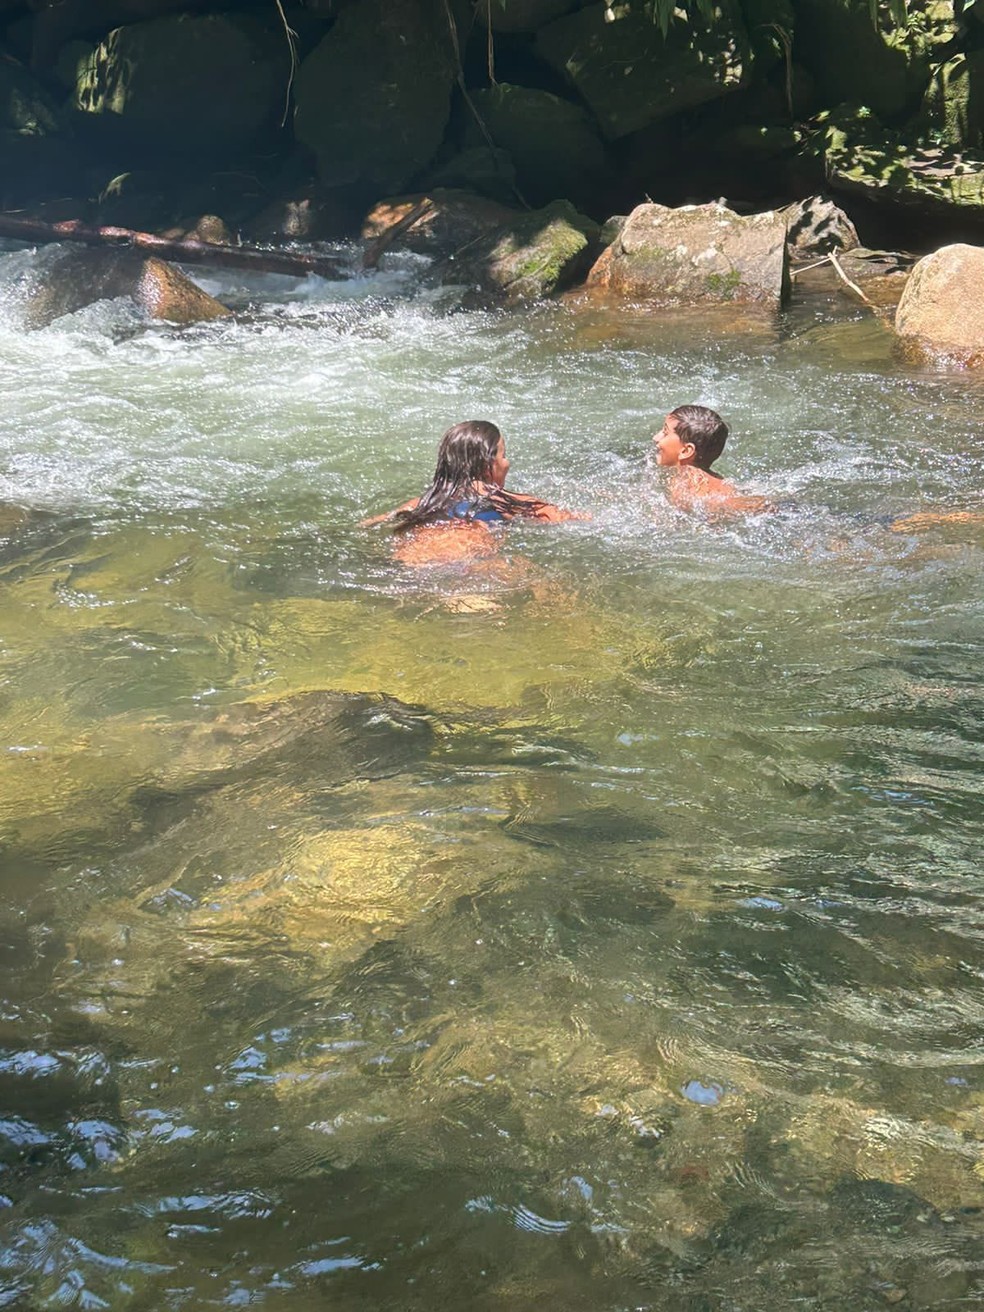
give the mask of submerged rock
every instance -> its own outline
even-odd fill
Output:
[[[509,305],[545,299],[574,282],[588,264],[598,231],[598,225],[578,212],[567,201],[557,201],[543,209],[520,215],[510,222],[474,242],[457,256],[447,260],[437,273],[444,285],[468,285]]]
[[[588,285],[628,296],[672,304],[694,304],[708,302],[754,302],[778,307],[787,292],[786,224],[781,214],[772,211],[744,218],[719,204],[673,208],[647,203],[634,209],[611,245],[603,252],[589,274]]]
[[[82,248],[64,252],[47,266],[41,281],[33,284],[28,294],[25,318],[28,328],[43,328],[59,318],[101,300],[128,298],[151,318],[186,324],[228,316],[232,313],[173,266],[159,259],[128,250]]]
[[[955,244],[944,247],[919,261],[914,267],[896,312],[895,326],[907,354],[918,359],[984,368],[984,247]]]

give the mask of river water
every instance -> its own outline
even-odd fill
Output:
[[[175,331],[107,303],[25,333],[19,291],[41,256],[10,248],[0,262],[0,924],[0,1307],[568,1310],[962,1307],[984,1303],[984,887],[981,869],[982,523],[892,526],[899,517],[980,506],[984,382],[902,367],[880,322],[851,303],[815,295],[764,325],[554,306],[512,315],[459,311],[449,294],[428,291],[414,257],[341,285],[227,275],[204,284],[240,307],[236,321]],[[386,536],[355,525],[421,490],[444,428],[472,416],[500,423],[513,461],[509,485],[591,513],[590,522],[510,527],[500,563],[477,570],[409,571],[391,562]],[[666,410],[692,400],[719,408],[733,428],[721,469],[782,505],[775,513],[715,526],[673,511],[645,454]]]

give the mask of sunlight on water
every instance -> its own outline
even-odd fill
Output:
[[[342,285],[219,276],[205,285],[237,307],[237,320],[178,331],[101,303],[30,334],[22,329],[23,284],[43,257],[17,250],[0,257],[0,861],[5,957],[0,966],[0,1306],[472,1309],[945,1308],[984,1301],[984,891],[980,871],[982,524],[971,519],[896,531],[899,516],[979,507],[984,383],[902,369],[885,328],[851,306],[812,300],[760,326],[559,305],[511,316],[459,311],[453,295],[426,290],[418,258]],[[588,523],[512,527],[499,559],[477,570],[406,571],[391,561],[386,535],[355,524],[420,491],[444,428],[467,416],[498,421],[509,443],[512,486],[591,513]],[[671,510],[646,452],[666,410],[687,400],[718,407],[732,426],[724,471],[780,504],[775,513],[716,527]]]

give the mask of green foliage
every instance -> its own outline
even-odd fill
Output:
[[[711,22],[719,6],[718,0],[642,0],[645,10],[665,36],[673,19],[694,23],[700,21]],[[894,28],[907,29],[920,12],[919,0],[868,0],[872,23],[876,26],[886,25]],[[958,16],[973,4],[975,0],[953,0],[954,15]],[[618,7],[617,0],[611,0],[609,10],[614,13]]]

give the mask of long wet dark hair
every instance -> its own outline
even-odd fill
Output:
[[[436,469],[432,480],[413,509],[399,512],[394,519],[394,531],[402,531],[449,518],[449,512],[462,501],[468,502],[468,512],[454,519],[470,520],[480,511],[495,510],[508,519],[520,515],[535,515],[537,507],[547,503],[521,500],[491,484],[493,466],[501,437],[499,427],[488,421],[471,420],[455,424],[444,433],[439,446]]]

